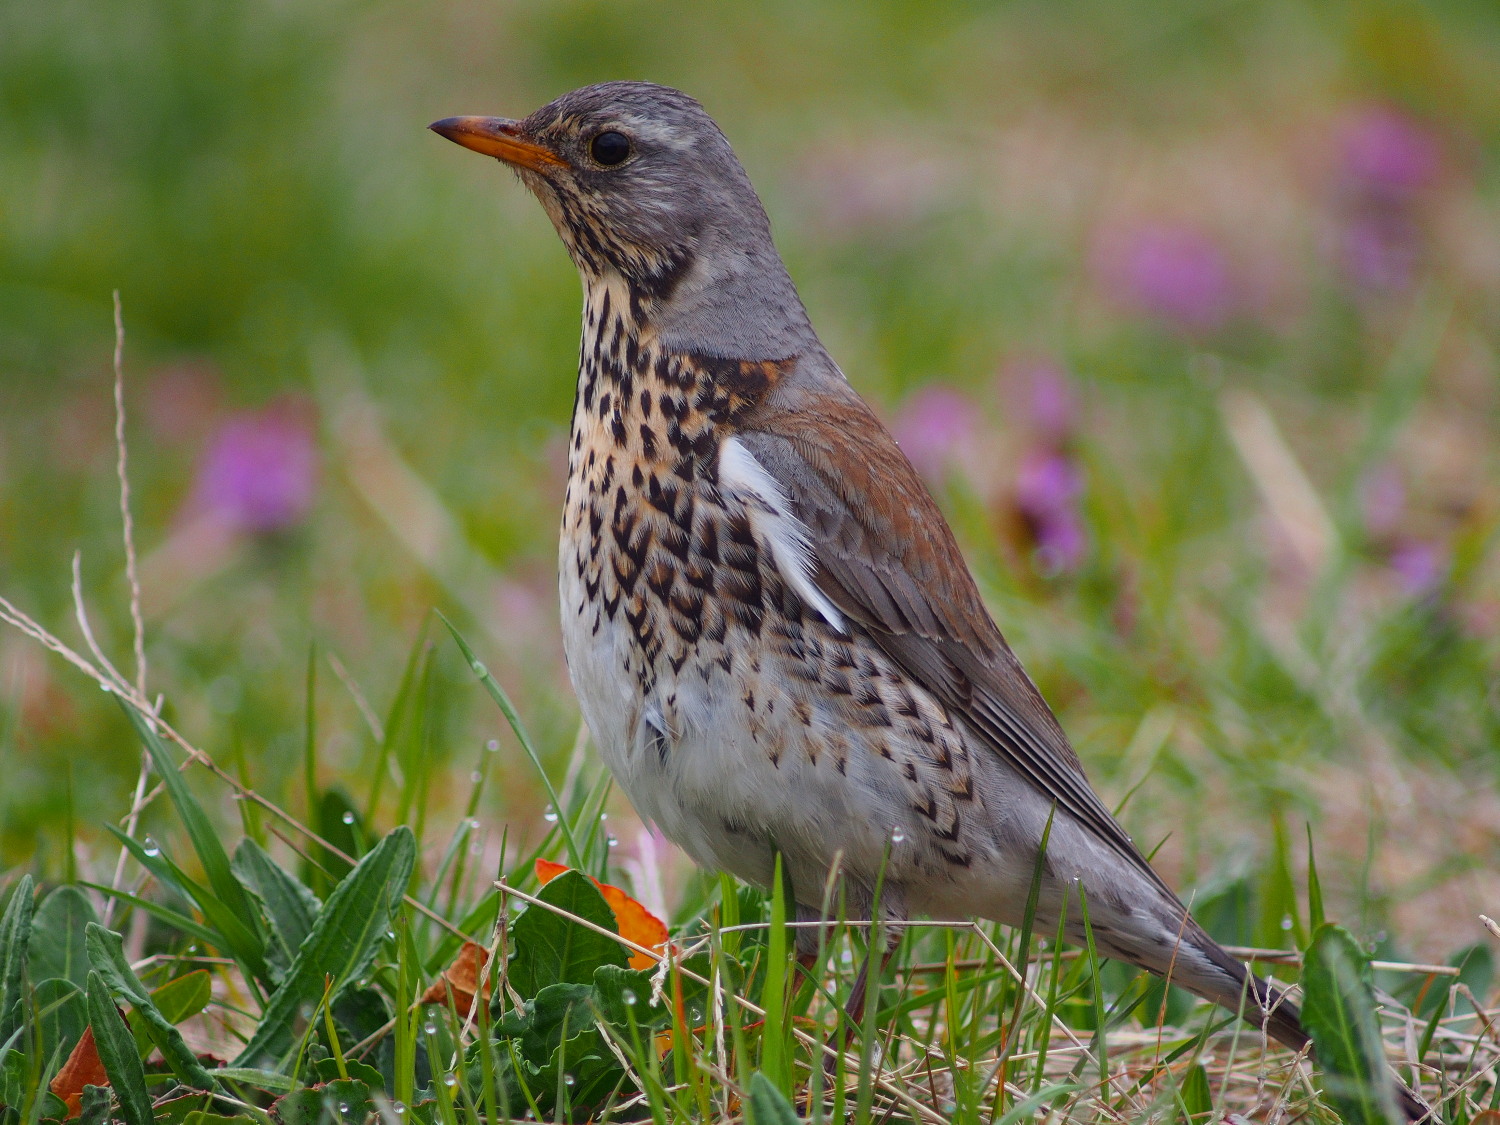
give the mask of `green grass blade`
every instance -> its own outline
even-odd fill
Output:
[[[778,852],[775,858],[772,893],[770,898],[771,914],[767,950],[766,972],[761,991],[761,1006],[765,1012],[762,1035],[761,1072],[780,1093],[789,1094],[792,1088],[790,1061],[787,1056],[785,1026],[786,973],[788,968],[787,909],[782,855]]]
[[[34,881],[28,873],[20,879],[0,920],[0,1044],[6,1043],[19,1028],[23,1015],[24,986],[35,910]]]
[[[146,748],[175,808],[185,827],[214,895],[232,914],[255,944],[256,952],[252,959],[263,962],[265,938],[259,914],[247,891],[233,874],[229,857],[224,848],[218,831],[188,787],[169,751],[157,733],[138,710],[121,699],[121,704]]]
[[[305,711],[304,720],[303,777],[306,802],[306,816],[309,824],[317,821],[319,805],[316,772],[316,677],[317,647],[315,641],[309,647],[305,673]]]
[[[294,1045],[293,1025],[301,1006],[316,1004],[323,995],[326,976],[334,977],[333,1000],[367,968],[385,935],[393,910],[398,906],[416,863],[416,842],[410,830],[399,826],[375,847],[332,891],[309,935],[298,950],[284,980],[268,1002],[257,1031],[235,1061],[236,1066],[250,1065],[262,1059],[280,1060]]]
[[[106,885],[84,881],[80,885],[116,899],[145,912],[158,919],[183,936],[195,939],[216,950],[223,939],[219,934],[182,913],[145,898],[122,891],[114,890]]]
[[[1307,826],[1308,852],[1308,882],[1309,926],[1310,932],[1315,932],[1325,924],[1324,906],[1320,880],[1317,871],[1311,827],[1310,822]]]
[[[1349,1125],[1393,1125],[1401,1119],[1395,1100],[1394,1080],[1387,1067],[1377,1021],[1369,963],[1352,936],[1343,928],[1327,923],[1315,933],[1306,955],[1302,976],[1304,994],[1303,1021],[1314,1042],[1322,1074],[1323,1089],[1333,1107]]]
[[[453,624],[439,611],[438,616],[449,631],[467,662],[506,719],[547,793],[553,809],[557,812],[558,822],[568,853],[570,866],[584,870],[584,858],[574,837],[566,812],[562,807],[558,794],[514,706],[507,695]]]
[[[210,1090],[215,1088],[215,1081],[188,1047],[179,1031],[161,1011],[149,993],[132,971],[124,955],[121,936],[94,922],[86,929],[86,948],[91,967],[90,980],[96,976],[116,995],[134,1005],[150,1037],[181,1084],[195,1089]]]
[[[255,933],[247,929],[236,914],[207,888],[198,883],[179,868],[164,851],[158,850],[155,854],[114,826],[106,824],[106,829],[114,835],[138,862],[165,884],[193,901],[202,912],[211,927],[210,944],[235,957],[255,979],[265,981],[270,979],[270,970],[265,958],[265,947],[263,934],[258,925]]]
[[[87,981],[87,1003],[97,1051],[120,1105],[121,1116],[128,1125],[152,1125],[154,1113],[146,1085],[144,1069],[134,1039],[116,1007],[109,988],[99,972],[90,972]]]

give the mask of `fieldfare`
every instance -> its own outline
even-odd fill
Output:
[[[561,615],[570,676],[597,747],[636,809],[703,865],[766,887],[779,853],[802,921],[820,920],[831,867],[836,865],[848,909],[869,918],[878,883],[882,917],[986,918],[1019,924],[1036,871],[1041,873],[1035,924],[1050,933],[1065,910],[1070,939],[1083,942],[1082,892],[1096,947],[1239,1012],[1295,1050],[1308,1042],[1293,1003],[1217,945],[1195,922],[1091,788],[1069,740],[991,618],[945,519],[903,452],[822,346],[773,242],[766,212],[725,136],[695,99],[659,85],[615,81],[572,91],[522,120],[455,116],[430,126],[444,138],[507,163],[542,203],[583,277],[583,326],[560,549]]]

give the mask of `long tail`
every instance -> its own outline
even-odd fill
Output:
[[[1184,936],[1227,977],[1232,989],[1219,987],[1203,977],[1177,982],[1230,1010],[1242,1011],[1245,1019],[1262,1027],[1268,1035],[1291,1049],[1301,1051],[1311,1040],[1303,1025],[1298,1007],[1278,989],[1252,972],[1193,924],[1194,934]],[[1437,1114],[1392,1071],[1390,1075],[1398,1105],[1409,1122],[1443,1125]]]

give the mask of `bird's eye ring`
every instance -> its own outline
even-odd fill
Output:
[[[631,142],[627,136],[617,130],[607,130],[596,135],[590,143],[590,155],[598,164],[606,166],[616,166],[625,161],[631,153]]]

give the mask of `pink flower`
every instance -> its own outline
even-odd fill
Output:
[[[302,411],[287,401],[256,411],[242,411],[231,415],[211,438],[199,467],[194,494],[195,505],[216,515],[235,530],[251,533],[267,533],[286,529],[302,522],[311,508],[316,485],[317,463],[314,434]]]
[[[1222,327],[1233,313],[1237,302],[1228,262],[1219,244],[1201,231],[1187,225],[1158,222],[1115,233],[1105,238],[1095,259],[1095,269],[1106,292],[1116,301],[1188,332],[1210,332]]]
[[[976,407],[967,397],[950,388],[939,385],[929,385],[918,390],[906,400],[893,420],[891,429],[902,449],[920,473],[930,481],[941,481],[947,471],[974,444]]]
[[[1030,384],[1030,419],[1041,437],[1052,442],[1064,441],[1071,433],[1075,423],[1076,403],[1073,391],[1063,368],[1051,360],[1042,360],[1029,365],[1025,372]]]
[[[1347,221],[1341,232],[1341,255],[1344,269],[1352,280],[1362,288],[1373,290],[1398,291],[1408,287],[1421,255],[1421,238],[1415,223],[1402,209],[1369,208]]]
[[[1415,597],[1428,592],[1438,585],[1444,576],[1446,565],[1444,553],[1436,544],[1414,539],[1406,539],[1397,543],[1391,551],[1388,562],[1403,591],[1410,596]]]
[[[1017,479],[1015,498],[1016,506],[1036,545],[1038,563],[1045,572],[1052,573],[1075,570],[1082,561],[1088,540],[1077,504],[1083,490],[1082,475],[1074,462],[1066,453],[1056,450],[1042,450],[1033,453],[1023,460]]]
[[[1441,162],[1441,145],[1435,133],[1412,116],[1390,106],[1372,105],[1358,110],[1343,123],[1338,138],[1342,177],[1356,191],[1389,198],[1406,199],[1434,181]]]

